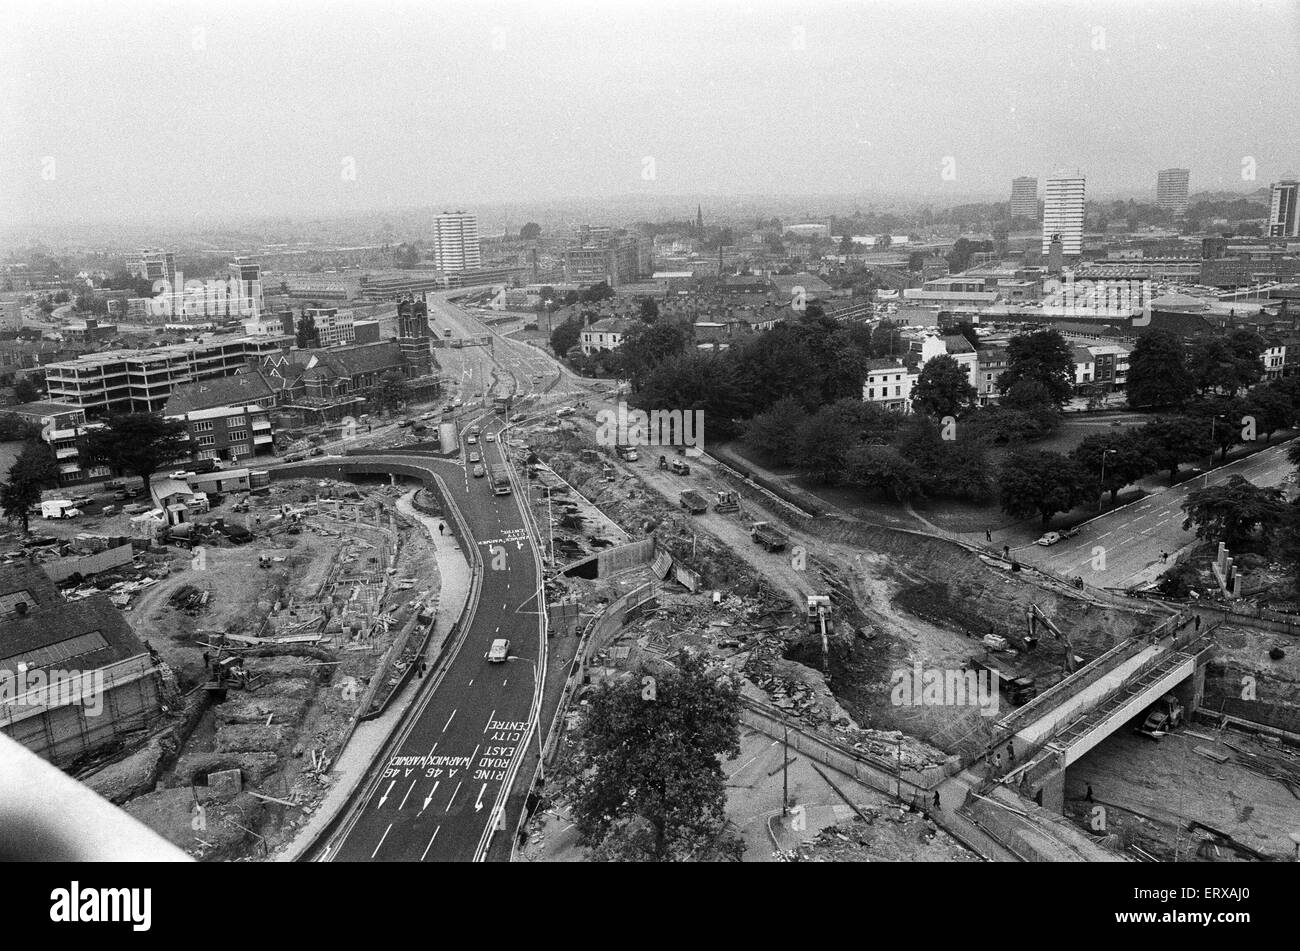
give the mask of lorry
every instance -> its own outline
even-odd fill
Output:
[[[488,468],[492,488],[494,495],[507,495],[511,494],[510,482],[508,472],[504,464],[491,464]]]
[[[619,445],[614,448],[619,458],[625,461],[632,462],[637,461],[639,457],[636,448],[632,446]]]
[[[787,538],[766,521],[752,523],[750,530],[751,536],[756,543],[763,546],[769,552],[778,552],[784,550],[788,542]]]
[[[1027,676],[1018,676],[1002,668],[991,661],[971,658],[963,669],[979,673],[983,672],[990,676],[995,694],[1000,700],[1004,699],[1014,706],[1021,706],[1038,695],[1035,679]]]
[[[76,508],[72,500],[64,499],[47,500],[40,503],[42,517],[46,519],[76,518],[82,514],[81,510]]]
[[[680,496],[680,504],[682,508],[687,510],[691,514],[702,514],[706,512],[708,508],[708,503],[706,498],[698,491],[694,489],[689,489],[682,492]]]
[[[679,475],[686,476],[690,475],[690,466],[680,460],[674,459],[669,463],[669,468],[672,473]]]

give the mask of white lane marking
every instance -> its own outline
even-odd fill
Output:
[[[471,678],[467,685],[472,687],[474,680],[475,679]]]
[[[508,677],[507,679],[503,681],[503,687],[508,685]]]
[[[409,796],[415,785],[415,781],[413,781],[407,793],[399,806],[399,810],[403,808]]]
[[[435,830],[428,843],[420,860],[423,861],[427,855],[440,829],[440,824]]]
[[[444,726],[442,733],[446,731],[458,711],[458,710],[453,710],[453,712]]]
[[[382,845],[388,833],[392,827],[392,823],[390,823],[384,833],[372,854],[371,858],[373,859]]]
[[[445,811],[449,812],[459,791],[463,782],[458,784],[456,788],[453,792],[453,794],[449,801]]]
[[[418,815],[422,815],[425,810],[427,809],[433,798],[436,791],[440,784],[440,780],[435,782],[425,799]]]

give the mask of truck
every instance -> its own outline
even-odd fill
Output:
[[[493,407],[495,412],[499,415],[505,416],[508,415],[511,405],[511,397],[503,396],[497,397],[493,400]]]
[[[691,470],[689,465],[679,460],[675,459],[670,462],[669,467],[670,471],[675,474],[684,476],[688,476]]]
[[[53,519],[76,518],[82,514],[81,510],[76,508],[72,500],[63,499],[48,500],[40,502],[42,518]]]
[[[706,498],[698,491],[694,489],[689,489],[682,492],[680,496],[680,504],[682,508],[687,510],[691,514],[702,514],[706,512],[708,508],[708,503]]]
[[[779,552],[786,548],[788,541],[786,537],[765,521],[752,523],[750,530],[751,536],[756,543],[763,546],[769,552]]]
[[[637,461],[639,457],[636,448],[632,446],[620,445],[615,447],[615,451],[619,458],[625,461],[632,462]]]
[[[511,487],[508,472],[504,464],[490,464],[488,468],[492,490],[495,495],[507,495],[511,494]]]
[[[964,669],[978,673],[985,673],[989,675],[997,697],[1005,700],[1014,706],[1020,706],[1028,702],[1038,694],[1035,679],[1027,676],[1018,676],[1002,668],[989,660],[973,658],[967,662]]]

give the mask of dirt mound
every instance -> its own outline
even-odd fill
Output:
[[[280,758],[273,752],[226,752],[222,753],[188,753],[181,756],[172,771],[172,780],[168,783],[187,786],[205,781],[208,774],[217,770],[240,769],[245,785],[258,785],[277,770]]]
[[[294,736],[295,731],[287,725],[224,724],[217,727],[214,746],[216,752],[273,752],[284,746],[286,742]]]

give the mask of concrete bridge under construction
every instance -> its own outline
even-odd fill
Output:
[[[1101,742],[1169,693],[1176,696],[1189,714],[1198,708],[1203,695],[1205,666],[1214,647],[1213,624],[1203,628],[1198,615],[1186,612],[1168,618],[1150,633],[1121,642],[1057,684],[997,721],[994,744],[986,764],[988,781],[1003,783],[1048,809],[1063,813],[1066,770]]]

